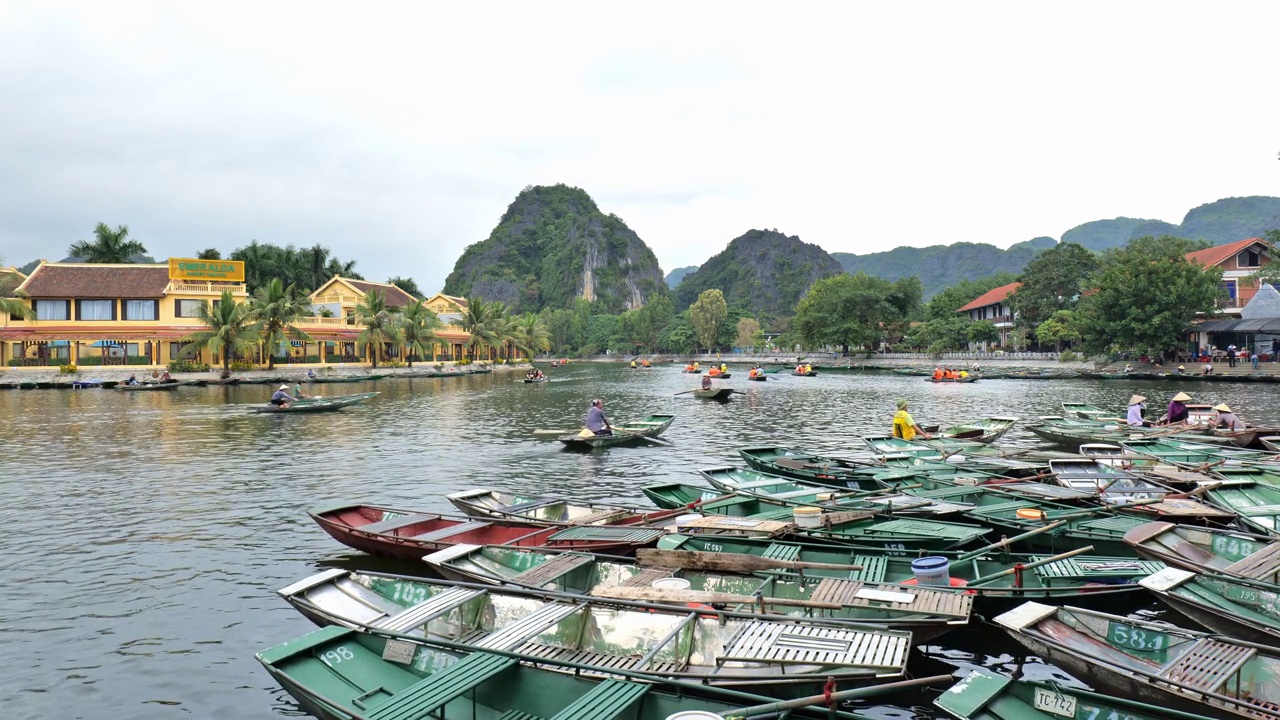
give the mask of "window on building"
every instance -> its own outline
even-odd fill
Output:
[[[70,301],[66,300],[34,300],[34,307],[37,320],[61,320],[65,321],[70,319]]]
[[[76,319],[80,321],[110,321],[115,319],[115,302],[111,300],[76,300]]]
[[[1247,250],[1237,255],[1237,266],[1240,268],[1255,268],[1260,266],[1261,257],[1260,253],[1255,250]]]
[[[1234,305],[1237,298],[1237,290],[1235,281],[1227,281],[1221,283],[1220,286],[1221,291],[1228,297],[1231,305]]]
[[[138,321],[158,320],[158,300],[126,300],[124,303],[124,320]]]
[[[175,300],[175,317],[180,318],[199,318],[200,310],[205,301],[199,300]]]

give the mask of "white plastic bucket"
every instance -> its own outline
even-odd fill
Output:
[[[667,717],[666,720],[723,720],[722,716],[713,712],[701,710],[690,710],[677,712]]]
[[[950,586],[949,565],[949,558],[937,556],[928,556],[911,561],[911,567],[918,585],[945,586]]]
[[[691,587],[691,582],[683,578],[668,577],[656,580],[651,583],[651,587],[658,589],[669,590],[689,590]]]
[[[804,528],[819,528],[822,524],[822,509],[814,507],[801,507],[793,509],[793,518],[797,527]]]
[[[677,529],[683,527],[695,520],[701,519],[704,515],[696,513],[691,513],[685,514],[676,517],[675,521]]]

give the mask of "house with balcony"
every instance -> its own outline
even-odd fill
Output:
[[[41,262],[28,277],[12,269],[0,269],[0,296],[19,298],[34,311],[34,319],[0,316],[0,366],[162,366],[182,356],[185,338],[205,328],[198,317],[205,303],[216,305],[225,290],[239,303],[249,299],[241,262],[171,259],[168,264],[98,264]],[[358,345],[359,328],[353,310],[365,291],[388,288],[388,303],[399,307],[414,299],[394,286],[335,278],[324,286],[335,300],[333,317],[318,315],[301,319],[297,327],[311,337],[312,341],[292,341],[277,348],[260,347],[242,360],[264,364],[268,351],[280,362],[321,365],[344,362],[363,363],[365,354]],[[468,333],[448,325],[439,333],[442,342],[434,348],[433,357],[464,358]],[[222,362],[218,354],[205,350],[189,358],[216,366]],[[330,306],[312,296],[312,302],[322,308]]]
[[[1186,254],[1187,259],[1206,267],[1218,267],[1222,269],[1221,287],[1226,298],[1220,308],[1221,313],[1230,317],[1239,318],[1243,307],[1251,300],[1258,290],[1258,283],[1250,277],[1272,262],[1275,250],[1259,238],[1250,238],[1232,243],[1213,247]]]
[[[337,323],[354,330],[358,336],[361,330],[356,313],[356,307],[369,292],[381,292],[388,307],[402,309],[419,299],[395,285],[340,277],[336,275],[313,292],[309,299],[314,312],[330,316],[325,318],[316,318],[332,324]],[[426,307],[436,313],[444,326],[436,332],[441,342],[435,347],[431,360],[459,360],[466,357],[466,346],[469,339],[468,333],[451,324],[452,319],[459,318],[466,305],[465,299],[455,298],[438,293],[424,303]],[[398,358],[398,349],[390,348],[388,357]],[[346,347],[343,352],[354,352],[354,347]],[[414,357],[415,362],[429,359]],[[309,329],[303,328],[309,333],[314,335]]]
[[[992,289],[955,311],[966,314],[973,322],[984,321],[990,322],[1000,331],[1000,346],[1008,345],[1010,333],[1013,331],[1015,315],[1007,303],[1008,298],[1020,287],[1021,283],[1015,282]],[[984,352],[988,350],[986,343],[975,344]]]

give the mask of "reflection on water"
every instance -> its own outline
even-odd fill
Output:
[[[1010,380],[948,386],[890,374],[824,374],[811,378],[775,375],[767,382],[728,381],[743,393],[725,404],[674,395],[695,385],[674,366],[632,371],[620,365],[582,365],[547,370],[553,382],[527,385],[514,374],[324,386],[325,395],[380,390],[374,401],[329,415],[251,415],[245,405],[267,401],[270,386],[183,388],[171,393],[122,393],[105,390],[1,392],[0,428],[6,440],[0,463],[0,501],[8,512],[0,605],[7,612],[0,628],[7,716],[114,718],[264,718],[297,714],[297,707],[253,661],[253,652],[313,629],[273,592],[324,565],[395,571],[406,567],[349,552],[312,525],[305,510],[352,500],[444,512],[443,493],[477,486],[642,504],[641,485],[695,479],[693,468],[737,462],[735,448],[753,444],[793,445],[829,454],[860,453],[859,434],[887,434],[895,398],[908,398],[918,422],[945,424],[997,413],[1029,417],[1059,412],[1063,399],[1119,409],[1135,389],[1157,406],[1179,388],[1148,383]],[[556,441],[531,436],[533,429],[577,429],[592,397],[604,398],[609,416],[619,422],[665,411],[678,417],[663,437],[672,444],[566,453]],[[931,674],[968,664],[1057,678],[1057,670],[1024,662],[1017,645],[989,627],[976,626],[919,653]],[[1213,385],[1209,397],[1190,389],[1197,400],[1225,401],[1251,421],[1276,422],[1273,386]],[[919,692],[886,704],[857,705],[881,717],[914,717],[929,705],[933,693]],[[1027,442],[1030,435],[1015,430],[1010,441]]]

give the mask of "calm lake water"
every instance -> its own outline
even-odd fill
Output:
[[[371,402],[331,414],[273,416],[250,414],[246,404],[266,401],[270,386],[183,388],[169,394],[104,391],[0,391],[0,505],[6,508],[4,553],[0,561],[0,667],[7,718],[270,718],[299,715],[298,708],[253,659],[254,652],[314,629],[273,591],[332,564],[383,570],[412,570],[345,550],[311,522],[305,510],[349,501],[449,512],[443,493],[479,486],[644,504],[639,488],[648,483],[695,480],[693,468],[737,463],[735,448],[750,444],[788,445],[830,454],[861,453],[860,435],[888,433],[894,398],[909,398],[918,422],[947,424],[996,413],[1027,418],[1059,412],[1063,399],[1121,409],[1130,392],[1142,392],[1157,407],[1181,387],[1145,382],[991,380],[967,385],[937,385],[887,373],[826,373],[813,378],[779,376],[766,382],[727,381],[743,393],[724,405],[673,394],[697,382],[674,366],[632,371],[620,365],[584,364],[546,370],[553,382],[526,386],[522,373],[325,386],[324,395],[381,390]],[[534,439],[533,429],[576,429],[593,397],[601,397],[615,422],[667,411],[678,417],[664,437],[673,447],[616,448],[589,454],[565,453],[558,442]],[[953,665],[976,664],[1010,671],[1022,661],[1019,648],[992,630],[977,628],[940,638],[926,654]],[[1277,386],[1191,383],[1196,400],[1225,401],[1250,421],[1280,422]],[[870,709],[882,718],[929,714],[930,690]],[[947,672],[949,665],[925,663],[913,675]],[[1030,442],[1032,436],[1018,429],[1005,442]],[[1037,676],[1058,676],[1057,670],[1041,666]]]

